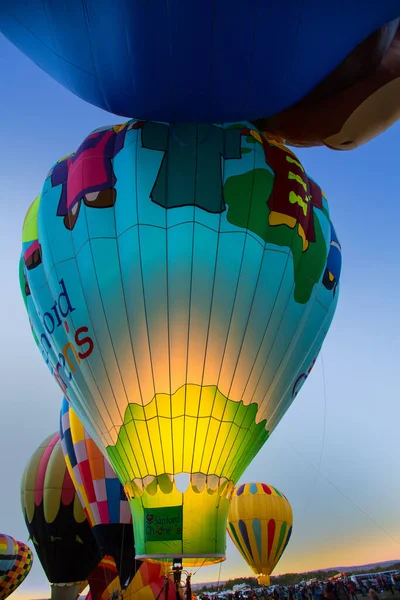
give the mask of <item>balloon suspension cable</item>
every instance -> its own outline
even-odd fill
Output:
[[[119,573],[122,573],[123,553],[124,545],[125,528],[125,524],[124,523],[122,530],[121,542],[120,555]],[[120,581],[120,584],[121,588],[125,589],[126,585],[126,581]]]
[[[186,580],[186,600],[191,600],[192,595],[191,580],[191,574],[189,573],[187,573]]]
[[[123,599],[122,589],[125,589],[130,582],[120,582],[120,589],[115,589],[109,597],[109,600],[118,600]],[[120,561],[119,568],[119,573],[123,572],[122,571],[123,553],[124,544],[125,524],[123,528],[123,533],[121,541]],[[111,576],[109,582],[106,574],[105,577],[107,586],[111,585],[112,579]]]
[[[160,590],[156,598],[156,600],[159,600],[164,590],[165,590],[165,598],[168,598],[168,593],[169,583],[168,576],[165,576],[164,581],[163,587]]]
[[[318,478],[321,478],[331,486],[357,509],[362,514],[366,517],[379,529],[388,537],[398,545],[400,545],[400,541],[393,536],[374,519],[363,509],[357,504],[341,489],[327,477],[324,474],[321,470],[322,460],[324,449],[327,425],[327,388],[325,371],[322,350],[320,354],[323,380],[324,408],[324,416],[323,433],[321,449],[319,459],[317,466],[312,463],[296,448],[290,443],[287,445],[297,454],[316,472],[312,493],[310,495],[304,510],[306,512],[310,504],[316,485]]]
[[[219,570],[217,586],[217,592],[219,592],[220,579],[222,566],[222,561],[219,566]]]
[[[104,568],[103,571],[103,575],[105,584],[107,588],[110,586],[114,579],[112,572],[109,572],[108,569]],[[118,594],[120,590],[114,590],[113,591],[111,595],[110,598],[114,597],[112,595],[113,594],[114,594],[118,591]],[[117,598],[118,598],[118,596],[114,596]]]
[[[323,456],[324,452],[326,435],[327,423],[327,389],[325,371],[324,367],[323,354],[321,349],[320,356],[320,362],[322,370],[323,390],[324,409],[323,420],[323,429],[321,446],[319,458],[314,480],[309,496],[304,509],[304,512],[307,512],[313,498],[318,479],[320,475]]]
[[[205,557],[203,561],[200,565],[192,574],[192,577],[194,577],[204,565],[205,561],[206,563],[206,559]]]

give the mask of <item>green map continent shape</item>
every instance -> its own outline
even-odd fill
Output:
[[[313,213],[316,240],[315,243],[309,243],[307,250],[303,252],[303,242],[297,230],[297,226],[293,229],[286,225],[270,226],[269,221],[269,215],[270,211],[267,203],[272,191],[274,182],[274,176],[269,170],[260,168],[240,175],[236,175],[228,178],[224,186],[224,198],[227,205],[227,218],[230,223],[239,227],[250,230],[267,243],[274,244],[281,247],[289,247],[292,251],[294,267],[294,278],[295,284],[294,297],[297,302],[303,304],[309,301],[314,285],[319,282],[326,265],[327,247],[319,220]]]

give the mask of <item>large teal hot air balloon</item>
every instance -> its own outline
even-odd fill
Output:
[[[226,125],[164,123],[131,121],[123,125],[101,129],[88,136],[78,150],[54,165],[24,223],[21,283],[34,335],[46,362],[92,438],[107,455],[131,499],[137,557],[152,560],[182,558],[184,564],[207,564],[225,559],[225,528],[230,495],[234,485],[285,413],[311,369],[333,317],[337,301],[341,259],[340,248],[331,223],[326,197],[291,151],[264,138],[246,122]]]

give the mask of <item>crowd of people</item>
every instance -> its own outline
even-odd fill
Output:
[[[400,595],[400,578],[393,582],[391,577],[382,576],[373,581],[360,584],[360,589],[358,589],[352,580],[340,580],[324,582],[316,582],[308,586],[304,585],[292,586],[286,589],[275,587],[271,594],[267,593],[267,597],[263,600],[358,600],[357,593],[361,593],[362,597],[370,596],[371,600],[378,600],[380,592],[389,591],[394,595],[396,589]],[[252,600],[260,600],[258,595],[254,592]]]
[[[391,577],[383,575],[371,580],[365,580],[359,584],[359,588],[351,579],[338,579],[334,581],[322,582],[315,582],[311,584],[296,585],[288,587],[280,586],[275,586],[272,588],[265,588],[245,593],[246,599],[257,600],[359,600],[359,593],[363,597],[369,596],[370,600],[379,600],[379,593],[386,592],[390,592],[393,596],[397,591],[400,595],[400,576]],[[240,591],[233,594],[228,594],[227,600],[244,600],[244,594]],[[214,596],[208,596],[208,600],[220,600],[217,594]]]
[[[360,592],[363,597],[370,596],[371,600],[378,600],[378,594],[385,591],[389,591],[394,595],[396,589],[400,595],[400,578],[394,583],[390,577],[383,576],[369,582],[367,581],[360,583],[360,589],[358,589],[352,580],[340,580],[324,582],[317,582],[308,586],[294,586],[289,588],[284,596],[285,600],[358,600],[358,595]],[[271,596],[276,600],[284,600],[276,587]],[[258,596],[254,593],[253,600],[258,600]]]

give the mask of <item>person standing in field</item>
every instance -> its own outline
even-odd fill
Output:
[[[351,600],[358,600],[358,598],[356,592],[356,587],[353,581],[351,581],[347,584],[348,592],[349,590]]]
[[[379,597],[376,591],[372,588],[370,588],[369,591],[369,595],[371,599],[372,600],[379,600]]]
[[[327,600],[337,600],[337,597],[335,593],[335,588],[332,582],[327,582],[324,593],[323,594],[323,598]]]

